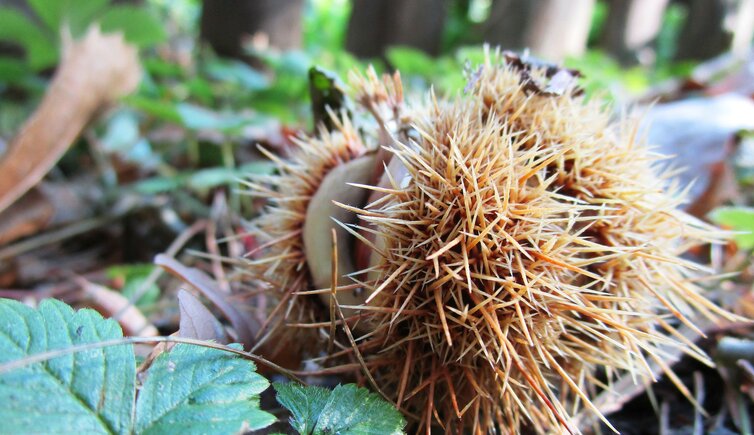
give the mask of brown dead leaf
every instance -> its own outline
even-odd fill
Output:
[[[579,70],[565,68],[544,62],[528,55],[528,54],[521,56],[514,52],[506,51],[503,53],[506,63],[519,72],[520,76],[520,81],[525,91],[533,94],[545,96],[563,96],[570,92],[572,96],[578,96],[583,94],[583,89],[577,86],[578,79],[583,76]],[[531,74],[533,70],[543,70],[546,78],[550,81],[546,83],[539,83]]]
[[[85,181],[83,182],[49,183],[41,183],[33,189],[28,192],[8,208],[0,213],[0,245],[6,244],[23,237],[32,235],[46,229],[75,221],[80,221],[93,215],[95,211],[93,205],[101,197],[101,193],[92,187],[92,183]]]
[[[47,226],[54,213],[54,207],[39,190],[34,189],[24,195],[7,209],[0,213],[0,246],[25,236],[33,234]]]
[[[251,346],[255,343],[254,335],[260,327],[252,317],[240,312],[230,303],[226,299],[224,295],[217,291],[217,285],[208,275],[198,269],[185,266],[176,260],[166,255],[160,254],[155,257],[154,263],[161,267],[172,275],[180,279],[198,290],[218,308],[228,320],[236,332],[238,340],[243,344]]]
[[[4,210],[40,181],[76,139],[87,124],[97,114],[101,107],[134,90],[140,80],[140,67],[136,48],[126,43],[120,34],[103,35],[97,27],[92,27],[83,39],[66,44],[60,65],[40,105],[9,145],[8,150],[0,162],[0,211]]]
[[[208,309],[192,294],[185,290],[181,289],[177,295],[180,312],[180,323],[178,335],[185,338],[194,338],[202,340],[213,340],[219,343],[227,344],[228,340],[227,336],[222,325]]]
[[[648,142],[657,152],[671,157],[667,162],[668,166],[682,170],[674,179],[680,188],[690,186],[688,198],[690,203],[687,211],[702,218],[709,210],[736,197],[736,184],[729,162],[736,149],[735,135],[740,131],[754,129],[754,103],[750,99],[735,95],[724,95],[713,97],[697,98],[656,105],[648,110],[642,122],[642,128]]]
[[[180,314],[180,325],[178,331],[170,335],[170,337],[193,338],[203,340],[213,340],[219,343],[226,344],[229,342],[222,325],[206,307],[193,295],[182,289],[177,294],[179,304]],[[138,369],[139,376],[143,376],[144,374],[158,356],[163,353],[171,351],[175,343],[163,343],[156,344]]]

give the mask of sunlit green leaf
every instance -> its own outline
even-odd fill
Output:
[[[127,41],[139,47],[146,47],[163,42],[166,38],[166,34],[160,21],[144,7],[134,6],[115,6],[108,9],[98,20],[103,31],[107,32],[118,31],[122,32]]]
[[[58,50],[54,39],[40,30],[32,21],[19,11],[12,8],[0,7],[0,40],[10,41],[16,43],[24,49],[27,61],[32,69],[39,70],[46,68],[55,64],[58,57]]]
[[[29,4],[48,28],[51,33],[57,35],[63,26],[67,24],[75,37],[81,35],[96,14],[104,8],[108,4],[109,0],[28,0]]]
[[[718,224],[738,232],[733,236],[738,246],[743,249],[750,249],[754,248],[754,208],[746,207],[722,207],[712,211],[709,216],[712,221]]]

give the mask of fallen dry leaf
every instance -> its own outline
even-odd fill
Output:
[[[208,309],[192,294],[185,290],[181,289],[177,295],[180,313],[180,321],[178,335],[185,338],[194,338],[202,340],[213,340],[219,343],[227,344],[228,340],[227,336],[222,325]]]
[[[82,40],[68,43],[64,48],[61,63],[40,105],[8,146],[8,150],[0,161],[0,211],[4,210],[40,181],[76,139],[84,128],[103,106],[134,90],[140,79],[140,67],[136,48],[126,43],[120,34],[103,35],[97,27],[91,27]]]
[[[166,255],[160,254],[154,258],[154,263],[161,267],[172,275],[180,279],[198,290],[218,308],[231,324],[236,332],[238,340],[242,343],[248,346],[252,346],[255,342],[254,335],[259,328],[254,319],[246,314],[240,312],[230,303],[226,300],[224,295],[217,291],[217,286],[213,279],[198,269],[185,266],[176,260]]]
[[[25,236],[33,234],[41,229],[46,227],[54,214],[54,207],[41,192],[35,189],[30,191],[4,211],[0,212],[0,246]]]
[[[80,221],[93,215],[95,210],[94,205],[101,196],[101,192],[97,192],[90,182],[43,183],[43,182],[25,194],[4,211],[0,212],[0,246],[11,242],[23,237],[35,234],[51,227],[61,225],[75,221]]]
[[[656,147],[656,151],[671,157],[667,163],[672,167],[684,170],[676,177],[680,187],[692,186],[689,192],[690,203],[688,211],[698,216],[703,216],[708,211],[733,197],[736,194],[732,171],[727,160],[735,150],[733,138],[740,131],[754,129],[754,102],[741,96],[729,94],[713,97],[697,98],[656,105],[647,111],[642,127],[650,146]]]

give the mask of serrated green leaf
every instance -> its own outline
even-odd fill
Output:
[[[142,48],[154,45],[164,41],[167,36],[162,25],[156,17],[143,7],[135,6],[116,6],[108,8],[98,20],[103,31],[108,32],[119,31],[123,33],[126,40],[135,45]]]
[[[134,403],[136,392],[135,378],[136,368],[132,345],[107,346],[68,354],[0,374],[0,433],[111,433],[124,434],[203,433],[232,434],[244,429],[256,430],[270,425],[276,418],[259,409],[259,394],[270,385],[264,378],[256,373],[254,364],[222,350],[180,344],[156,359],[147,373],[147,379]],[[64,303],[53,300],[43,301],[37,310],[7,299],[0,299],[0,363],[18,360],[43,352],[122,338],[122,333],[116,321],[103,319],[96,311],[86,309],[75,311]]]
[[[324,435],[336,433],[343,435],[365,435],[402,434],[406,423],[401,414],[389,403],[376,394],[352,384],[338,386],[331,391],[318,387],[307,387],[291,384],[276,384],[277,400],[292,413],[291,425],[303,435]]]
[[[275,383],[274,387],[277,393],[277,401],[292,413],[289,422],[294,429],[300,434],[308,435],[312,433],[321,413],[328,401],[331,391],[327,389],[315,386],[305,386],[291,382],[287,383]]]
[[[754,248],[754,208],[746,207],[722,207],[712,211],[709,217],[715,223],[729,228],[740,233],[734,235],[734,239],[739,247],[743,249],[750,249]]]
[[[268,426],[276,420],[274,416],[259,409],[259,394],[269,386],[268,381],[255,372],[254,364],[226,352],[209,348],[200,348],[179,344],[169,353],[160,355],[149,370],[149,375],[140,392],[136,406],[136,431],[141,434],[204,433],[234,433],[244,429],[256,430]]]
[[[44,363],[38,363],[0,375],[0,419],[4,433],[35,433],[42,428],[49,433],[127,433],[130,427],[131,412],[135,391],[135,362],[132,346],[115,346],[80,352],[51,359]],[[81,310],[76,312],[64,303],[53,300],[44,300],[36,311],[18,302],[2,299],[0,303],[0,363],[42,352],[123,337],[119,325],[114,321],[104,319],[93,310]]]

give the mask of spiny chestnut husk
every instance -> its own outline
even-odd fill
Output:
[[[282,301],[273,314],[281,330],[318,330],[318,340],[307,340],[313,356],[332,371],[361,370],[375,387],[416,422],[415,430],[439,427],[448,432],[520,432],[524,427],[538,432],[580,431],[573,417],[583,411],[602,417],[590,401],[597,392],[607,389],[617,376],[630,372],[639,379],[650,377],[649,362],[663,366],[663,353],[673,347],[708,363],[707,356],[677,332],[681,324],[695,328],[690,319],[699,315],[712,319],[732,316],[706,299],[695,281],[706,269],[680,256],[692,247],[720,240],[720,232],[679,210],[682,196],[658,167],[661,160],[636,138],[636,122],[626,119],[613,124],[605,106],[579,96],[574,84],[550,69],[529,66],[494,53],[470,75],[465,93],[442,101],[431,95],[409,109],[397,77],[379,82],[373,74],[352,81],[359,107],[352,120],[343,114],[334,115],[337,130],[299,140],[299,150],[287,161],[279,161],[279,176],[254,185],[272,204],[255,223],[268,242],[250,265],[256,276],[269,282]],[[337,268],[331,260],[329,227],[339,228]],[[332,288],[346,315],[337,316],[326,296]],[[349,325],[347,342],[330,324]],[[368,256],[356,255],[366,247]]]

